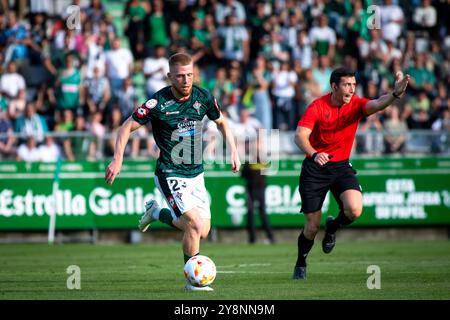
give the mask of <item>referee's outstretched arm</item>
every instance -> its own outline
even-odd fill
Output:
[[[365,108],[367,113],[365,114],[370,115],[377,112],[382,110],[389,106],[395,99],[399,99],[404,93],[410,79],[410,75],[403,76],[403,74],[400,70],[396,75],[396,80],[393,92],[382,96],[377,99],[371,100],[367,103]]]

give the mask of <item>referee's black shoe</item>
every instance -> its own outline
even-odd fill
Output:
[[[335,233],[329,233],[328,230],[329,226],[334,220],[334,218],[330,216],[326,219],[325,228],[325,235],[322,241],[322,246],[323,252],[327,254],[331,252],[333,249],[335,245],[336,241],[336,237]]]
[[[300,279],[306,280],[306,267],[297,267],[297,265],[294,269],[293,278],[295,280],[302,280]]]

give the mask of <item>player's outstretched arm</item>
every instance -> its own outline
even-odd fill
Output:
[[[231,148],[231,156],[230,154],[231,159],[232,171],[237,173],[240,169],[240,165],[241,165],[238,153],[233,135],[227,121],[223,115],[221,114],[219,118],[215,120],[214,121],[222,134],[224,136],[228,146]]]
[[[403,76],[403,74],[400,70],[396,75],[396,79],[393,92],[382,96],[377,99],[371,100],[367,103],[365,108],[367,116],[382,110],[392,104],[395,99],[399,99],[404,93],[407,87],[410,77],[409,75]]]
[[[113,159],[106,169],[105,176],[105,180],[108,184],[112,184],[115,179],[120,172],[122,164],[124,151],[127,143],[129,139],[130,133],[137,129],[141,126],[138,122],[134,121],[132,117],[129,117],[122,125],[119,129],[115,145],[114,155]]]

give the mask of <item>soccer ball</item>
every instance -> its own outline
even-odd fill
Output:
[[[189,282],[192,285],[196,287],[202,287],[209,286],[214,280],[216,276],[216,267],[213,261],[209,257],[201,255],[197,255],[190,258],[186,263],[184,267],[184,273],[185,277]]]

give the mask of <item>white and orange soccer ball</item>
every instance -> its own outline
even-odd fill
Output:
[[[208,256],[198,255],[194,256],[187,261],[184,267],[184,273],[185,277],[189,282],[192,285],[196,287],[202,287],[209,286],[215,280],[216,274],[216,268],[215,264]]]

